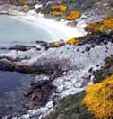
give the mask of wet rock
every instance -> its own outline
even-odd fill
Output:
[[[80,52],[83,54],[86,52],[84,51]]]
[[[79,52],[80,51],[78,47],[77,52]]]
[[[9,71],[13,72],[15,71],[20,73],[31,74],[42,74],[51,75],[51,80],[52,80],[56,77],[58,77],[64,73],[62,72],[65,72],[69,70],[70,68],[69,64],[69,60],[67,59],[61,59],[61,60],[54,58],[49,59],[51,58],[44,59],[46,58],[41,58],[36,60],[38,60],[38,62],[31,65],[22,64],[20,61],[20,63],[11,61],[12,60],[7,60],[1,59],[0,62],[0,70],[5,71]]]
[[[37,44],[45,48],[46,51],[50,46],[51,45],[47,42],[43,41],[36,41],[36,45]]]
[[[87,71],[90,73],[94,72],[93,71],[93,68],[92,67]]]
[[[24,52],[34,48],[34,49],[39,50],[40,50],[42,49],[34,45],[29,46],[21,45],[14,45],[16,46],[6,47],[0,47],[1,50],[11,50],[9,51],[13,50],[20,51]]]
[[[26,51],[34,47],[35,49],[35,46],[27,46],[18,45],[8,48],[8,50],[13,50],[22,51]]]
[[[71,21],[73,22],[68,22],[67,25],[72,27],[76,27],[77,23],[76,21]]]
[[[87,46],[85,50],[87,53],[90,49],[90,47]]]
[[[96,67],[99,67],[99,65],[96,65]]]
[[[47,43],[49,42],[41,41],[36,41],[36,44],[40,45],[42,48],[43,46],[45,50],[48,50],[50,48],[56,48],[66,45],[64,40],[60,39],[59,41],[53,42]]]
[[[28,102],[30,103],[26,104],[26,106],[28,109],[32,109],[40,107],[45,105],[54,91],[55,91],[56,87],[54,86],[53,85],[51,81],[45,80],[41,80],[43,81],[38,81],[37,83],[33,83],[32,81],[31,86],[28,90],[29,91],[26,91],[24,95],[25,95],[26,99],[30,101]]]
[[[90,34],[87,36],[83,38],[80,38],[81,43],[79,44],[82,45],[88,44],[91,46],[86,47],[86,51],[88,52],[91,48],[93,48],[97,46],[104,45],[106,46],[109,42],[113,43],[113,32],[109,32],[111,33],[94,33]]]

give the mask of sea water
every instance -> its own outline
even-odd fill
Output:
[[[4,72],[0,71],[0,117],[3,116],[14,113],[23,112],[24,112],[23,101],[23,95],[24,89],[26,89],[29,85],[31,81],[34,78],[30,75],[21,74],[14,72]],[[4,47],[3,46],[7,47],[17,45],[32,45],[38,40],[44,41],[48,41],[52,39],[51,38],[47,31],[39,27],[40,28],[31,26],[33,25],[27,24],[18,20],[14,19],[10,16],[1,15],[0,18],[0,47]],[[0,54],[1,53],[4,51],[0,50]]]
[[[49,41],[51,40],[51,36],[49,34],[47,30],[46,32],[43,28],[37,27],[35,27],[29,24],[27,24],[18,20],[12,18],[11,16],[1,15],[0,18],[0,46],[12,45],[23,44],[21,45],[26,44],[33,45],[31,44],[38,40],[45,41]]]

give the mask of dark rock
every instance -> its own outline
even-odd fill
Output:
[[[96,80],[95,79],[94,83],[98,83],[105,79],[106,76],[112,75],[113,71],[113,56],[109,56],[111,57],[107,57],[105,60],[105,62],[104,67],[103,65],[100,69],[93,72],[94,75]]]
[[[21,46],[17,45],[13,47],[8,48],[10,49],[8,50],[13,50],[26,51],[28,50],[33,47],[27,46]]]
[[[90,73],[94,72],[93,71],[93,68],[92,67],[87,71]]]
[[[36,48],[38,47],[31,45],[33,46],[29,46],[19,45],[14,45],[16,46],[6,47],[0,47],[1,50],[10,50],[23,51],[24,52],[29,50],[33,48],[37,49],[38,50],[42,50],[40,48]]]
[[[25,96],[28,101],[27,105],[25,106],[29,109],[32,109],[37,108],[41,106],[44,106],[47,102],[50,97],[55,90],[56,89],[55,85],[54,87],[51,81],[46,81],[48,80],[44,81],[43,80],[41,81],[40,81],[36,83],[32,83],[30,89],[29,87],[28,91],[25,92]]]
[[[90,49],[96,47],[94,46],[103,45],[107,45],[109,41],[110,42],[112,43],[113,41],[113,32],[108,33],[104,32],[106,33],[94,33],[90,34],[85,37],[81,38],[79,38],[81,42],[80,45],[83,45],[88,44],[92,46],[88,46],[86,49],[86,51],[89,51]]]
[[[77,51],[78,52],[81,50],[78,48]]]
[[[83,54],[86,52],[84,51],[80,52]]]
[[[36,45],[37,44],[45,48],[46,51],[50,46],[51,45],[47,42],[43,41],[36,41]]]
[[[96,65],[96,67],[99,67],[99,65]]]
[[[87,46],[85,50],[87,53],[90,49],[90,47]]]
[[[64,71],[65,72],[68,71],[70,68],[69,60],[67,59],[60,59],[62,60],[58,59],[58,60],[55,58],[49,58],[45,59],[41,58],[36,60],[38,60],[38,63],[34,64],[30,66],[31,65],[24,65],[20,63],[19,65],[18,62],[14,62],[10,60],[2,60],[1,58],[0,63],[0,70],[3,71],[8,71],[15,72],[15,71],[20,73],[31,74],[42,74],[51,75],[52,80],[56,77],[58,77],[62,75]]]

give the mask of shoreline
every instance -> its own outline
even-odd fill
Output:
[[[36,14],[35,11],[30,11],[24,15],[20,15],[23,13],[18,12],[21,14],[17,16],[10,16],[13,18],[22,22],[32,25],[32,26],[37,28],[38,27],[42,28],[43,29],[49,33],[53,40],[51,41],[57,41],[61,40],[61,39],[65,41],[69,39],[74,37],[78,38],[79,37],[83,37],[87,35],[87,33],[84,28],[86,25],[86,23],[84,22],[79,21],[76,27],[72,27],[67,25],[67,24],[69,21],[64,20],[58,21],[54,19],[46,18],[45,19],[44,15],[39,13],[40,14]]]
[[[55,39],[55,41],[59,41],[60,39],[67,40],[72,37],[78,37],[86,35],[86,33],[82,27],[81,28],[79,27],[75,28],[73,27],[67,26],[67,21],[57,21],[53,19],[49,19],[44,17],[43,16],[42,14],[38,14],[28,13],[24,15],[25,14],[21,15],[20,13],[21,13],[20,11],[18,16],[14,16],[8,15],[13,19],[15,19],[30,25],[37,28],[38,27],[44,28],[47,32],[48,30],[51,36],[52,35],[53,38],[52,43]],[[53,110],[53,99],[52,101],[51,97],[44,107],[40,107],[39,109],[35,110],[28,110],[28,114],[27,112],[26,114],[21,116],[22,118],[26,118],[30,116],[31,113],[31,115],[35,115],[35,114],[39,116],[40,119],[42,117],[40,116],[45,116]],[[77,90],[76,88],[77,92],[78,92],[82,90],[84,89],[79,89]],[[27,63],[29,63],[34,59],[32,59]],[[64,94],[69,92],[68,91],[66,92],[63,94],[66,95]],[[73,92],[75,91],[74,89],[72,90]],[[71,91],[71,90],[69,90],[70,93]],[[49,42],[48,40],[47,42]]]
[[[99,69],[100,66],[104,65],[104,60],[108,54],[109,55],[112,54],[111,49],[112,44],[111,43],[107,45],[107,55],[106,52],[106,47],[104,46],[96,46],[93,50],[81,52],[84,48],[84,50],[89,46],[87,45],[74,47],[70,46],[66,46],[58,49],[51,49],[46,52],[47,53],[43,52],[42,54],[37,54],[38,52],[34,50],[28,51],[30,52],[25,52],[25,57],[26,56],[28,55],[30,56],[31,54],[31,58],[29,59],[27,59],[21,60],[20,64],[22,63],[23,65],[26,64],[32,65],[35,64],[40,61],[44,58],[47,59],[47,63],[51,59],[53,58],[53,60],[51,60],[51,62],[55,60],[54,59],[55,56],[56,58],[55,59],[59,58],[59,60],[63,61],[63,56],[68,62],[70,59],[70,65],[76,67],[76,65],[78,69],[69,70],[67,74],[60,76],[62,77],[57,77],[54,82],[51,83],[57,87],[57,93],[53,93],[50,98],[48,100],[45,106],[39,108],[35,110],[28,110],[28,112],[24,115],[20,116],[24,119],[27,119],[35,115],[39,117],[39,119],[43,118],[43,116],[45,116],[49,113],[54,110],[53,99],[51,98],[53,95],[54,94],[56,94],[61,98],[68,96],[70,94],[76,94],[76,93],[85,89],[85,87],[84,85],[82,89],[81,87],[82,83],[85,85],[88,83],[88,78],[91,74],[91,77],[90,80],[95,77],[88,71],[92,68],[95,69],[93,70]],[[52,37],[52,43],[55,39],[55,41],[60,41],[58,40],[62,39],[65,41],[73,37],[82,37],[87,35],[87,33],[84,29],[85,25],[86,25],[85,21],[79,20],[77,25],[78,26],[74,27],[67,26],[67,22],[69,22],[65,20],[57,21],[54,19],[45,18],[43,15],[44,14],[37,14],[33,11],[29,11],[29,12],[25,14],[22,12],[18,12],[18,11],[15,13],[20,13],[16,16],[13,16],[9,15],[11,18],[25,23],[37,28],[40,27],[49,32],[49,33]],[[15,52],[17,56],[15,57],[19,58],[18,56],[24,55],[24,53],[22,54],[21,53],[23,52],[18,52],[18,54]],[[35,79],[41,78],[36,75]],[[98,56],[98,64],[96,60],[96,59]],[[83,82],[84,78],[86,81],[87,82]],[[77,47],[80,50],[78,51],[77,52]],[[99,65],[99,67],[96,66]],[[12,58],[12,53],[11,56]]]

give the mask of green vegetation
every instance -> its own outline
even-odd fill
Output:
[[[48,119],[93,119],[93,117],[90,112],[87,111],[87,108],[86,108],[81,105],[82,103],[82,101],[85,95],[85,92],[82,92],[74,95],[70,95],[66,97],[59,101],[60,102],[57,107],[56,107],[54,112],[51,112],[49,116],[45,118]]]
[[[105,61],[104,67],[103,65],[100,70],[95,71],[94,73],[96,80],[93,82],[98,83],[104,80],[105,78],[105,77],[109,76],[113,74],[113,57],[111,54],[111,56],[106,58]]]

